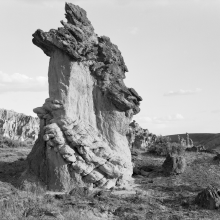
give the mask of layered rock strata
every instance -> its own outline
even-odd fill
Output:
[[[65,9],[67,22],[61,21],[62,26],[57,30],[51,29],[48,33],[38,29],[33,35],[33,43],[44,51],[50,58],[49,70],[48,74],[49,80],[49,98],[45,102],[42,107],[35,108],[34,111],[40,119],[40,132],[39,137],[28,158],[30,169],[47,185],[49,189],[58,191],[67,190],[75,185],[84,184],[89,184],[95,187],[101,187],[110,188],[130,178],[132,174],[131,154],[126,136],[129,124],[133,115],[140,111],[139,104],[142,99],[134,89],[126,87],[123,81],[125,77],[125,72],[128,71],[118,47],[112,43],[108,37],[99,37],[94,33],[94,29],[87,17],[86,12],[80,7],[66,2]]]
[[[15,140],[25,141],[29,140],[34,141],[37,139],[39,131],[39,119],[34,117],[25,115],[11,110],[1,109],[0,110],[0,134],[5,137]]]

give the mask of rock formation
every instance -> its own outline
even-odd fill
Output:
[[[0,109],[0,133],[2,136],[10,138],[10,139],[23,141],[27,140],[31,140],[35,141],[37,139],[39,131],[39,119],[19,113],[17,113],[11,110]]]
[[[208,187],[198,194],[195,199],[195,203],[204,208],[214,210],[212,209],[216,209],[220,207],[220,190],[215,187],[211,186],[208,186]]]
[[[130,148],[142,149],[146,149],[150,144],[156,140],[156,135],[149,133],[148,129],[145,129],[141,128],[139,124],[134,120],[130,123],[129,128],[129,129],[126,135],[129,143]]]
[[[177,148],[173,148],[171,152],[171,153],[168,154],[162,166],[164,170],[164,172],[170,175],[176,174],[180,174],[184,172],[186,167],[186,160],[184,156],[184,149],[181,147]]]
[[[193,140],[189,138],[189,134],[187,132],[186,135],[186,147],[193,147]]]
[[[185,139],[179,135],[178,136],[178,144],[179,142],[181,146],[184,147],[190,148],[194,146],[193,144],[193,140],[190,138],[188,133],[186,133],[186,139]]]
[[[109,188],[119,184],[131,177],[132,173],[132,169],[131,154],[126,136],[129,124],[133,115],[139,112],[139,103],[142,99],[133,88],[127,88],[124,83],[125,73],[128,71],[118,47],[111,42],[109,38],[104,36],[99,37],[94,33],[94,29],[87,17],[86,11],[79,7],[70,3],[66,3],[65,8],[67,22],[61,21],[63,27],[59,27],[58,30],[52,29],[48,32],[37,30],[33,35],[33,43],[42,49],[46,55],[50,57],[49,70],[48,74],[49,80],[49,98],[45,102],[42,107],[35,108],[34,111],[40,119],[40,134],[28,158],[30,170],[47,185],[49,190],[60,191],[64,191],[77,185],[84,185],[88,184],[94,187],[104,187]]]
[[[218,161],[220,161],[220,155],[217,151],[216,154],[213,158],[213,160]]]
[[[180,144],[182,147],[186,147],[186,141],[182,136],[180,139]]]
[[[180,135],[177,135],[178,139],[178,143],[181,143],[181,139]]]

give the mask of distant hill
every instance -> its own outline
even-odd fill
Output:
[[[217,149],[217,147],[220,151],[220,135],[219,133],[215,135],[213,135],[215,136],[207,140],[205,140],[205,141],[200,144],[202,144],[206,146],[206,148],[211,149]]]
[[[215,133],[189,133],[189,137],[192,139],[194,143],[198,144],[204,141],[206,141],[210,139],[215,138],[213,137],[217,134]],[[178,135],[180,135],[180,137],[184,137],[182,138],[186,139],[186,134],[176,134],[174,135],[167,135],[167,137],[170,137],[172,142],[177,142],[178,140]]]
[[[203,145],[208,149],[214,149],[219,148],[220,150],[220,133],[189,133],[189,137],[193,140],[194,145],[199,145],[199,144]],[[167,137],[170,137],[172,142],[177,142],[178,140],[178,135],[179,135],[185,139],[186,138],[186,134],[177,134],[173,135],[167,135]]]

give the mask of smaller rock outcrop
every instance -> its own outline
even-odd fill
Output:
[[[179,134],[178,137],[178,143],[182,144],[180,145],[184,147],[190,148],[194,146],[193,141],[189,136],[189,135],[190,134],[186,133],[186,137],[185,140],[182,136],[181,138]]]
[[[23,114],[15,112],[16,111],[10,110],[0,109],[0,133],[2,136],[10,138],[10,139],[23,141],[27,140],[31,140],[35,141],[37,139],[39,131],[39,119],[31,116],[27,116]]]
[[[180,139],[180,143],[182,147],[186,147],[186,141],[182,136]]]
[[[216,156],[214,156],[213,160],[218,161],[220,161],[220,154],[218,152]]]
[[[186,151],[191,152],[206,152],[206,150],[205,146],[201,145],[197,145],[199,146],[195,146],[187,148],[186,147]]]
[[[189,135],[190,134],[186,133],[186,146],[189,147],[193,147],[193,141],[190,137],[189,139]]]
[[[143,129],[134,119],[129,125],[129,129],[126,135],[129,143],[130,148],[142,149],[146,149],[150,144],[156,140],[156,135],[149,133],[148,129]]]
[[[214,210],[212,209],[218,209],[220,205],[220,190],[215,187],[212,186],[208,186],[208,187],[198,194],[195,199],[195,203],[201,207],[208,209]]]
[[[176,151],[172,150],[172,152],[168,154],[162,166],[164,170],[165,173],[171,175],[180,174],[184,172],[186,167],[186,161],[184,155],[184,150],[181,146],[180,148],[176,149]]]

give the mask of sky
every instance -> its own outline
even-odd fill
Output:
[[[140,106],[141,110],[134,118],[141,126],[158,135],[165,135],[181,133],[220,133],[220,73],[220,0],[69,0],[68,2],[78,5],[86,10],[89,19],[92,23],[98,36],[104,35],[110,37],[111,41],[119,47],[129,71],[126,75],[125,84],[135,89],[143,98]],[[65,20],[64,11],[65,0],[0,0],[0,108],[11,109],[29,115],[35,116],[32,110],[36,107],[41,106],[48,97],[48,87],[47,78],[49,59],[40,48],[32,44],[32,35],[38,28],[47,31],[61,27],[60,21]]]

